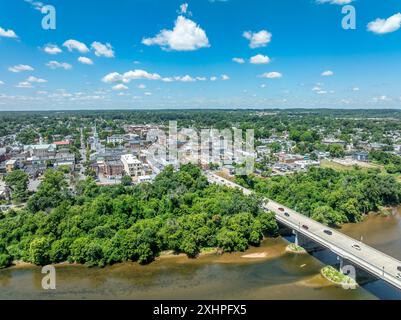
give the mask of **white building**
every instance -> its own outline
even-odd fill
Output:
[[[120,135],[113,135],[109,137],[107,137],[107,143],[116,144],[122,144],[124,141],[124,136]]]
[[[142,176],[143,166],[142,162],[137,159],[136,157],[131,154],[121,155],[121,160],[123,164],[126,174],[132,177],[137,177]]]

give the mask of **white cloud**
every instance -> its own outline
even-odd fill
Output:
[[[21,82],[17,85],[15,86],[18,88],[33,88],[32,84],[30,82],[26,81],[22,82]]]
[[[185,4],[180,5],[180,13],[182,14],[186,14],[188,10],[188,3],[183,3]]]
[[[269,57],[259,54],[252,57],[251,56],[250,63],[253,64],[267,64],[271,61]]]
[[[19,64],[21,65],[12,66],[14,67],[10,67],[7,69],[11,72],[17,73],[25,71],[32,71],[34,70],[31,66],[27,65]]]
[[[372,99],[376,102],[388,102],[392,101],[392,99],[385,95],[380,95],[382,96],[375,97]]]
[[[47,53],[53,55],[55,55],[61,53],[62,51],[57,45],[49,44],[47,44],[44,48],[43,50]]]
[[[267,72],[269,73],[265,73],[259,76],[259,77],[264,78],[270,79],[281,78],[282,76],[282,74],[278,72]]]
[[[244,64],[245,62],[246,61],[242,58],[233,58],[232,61],[233,61],[240,64]]]
[[[76,50],[80,52],[81,53],[85,53],[89,52],[89,48],[83,43],[76,40],[71,39],[66,41],[65,41],[63,45],[64,46],[71,52],[71,51]]]
[[[368,23],[367,28],[370,31],[377,34],[384,34],[393,32],[398,30],[401,26],[401,13],[398,13],[386,19],[382,19],[378,18],[374,21]]]
[[[14,31],[10,29],[7,30],[2,28],[1,26],[0,28],[0,37],[13,38],[18,38],[18,37]]]
[[[312,88],[312,91],[321,91],[322,90],[321,87],[317,86],[316,86]]]
[[[142,79],[155,80],[160,80],[161,78],[161,76],[159,74],[155,73],[150,73],[144,70],[133,70],[135,71],[131,71],[125,72],[122,76],[122,81],[128,83],[132,80]]]
[[[78,58],[78,61],[83,64],[89,65],[93,65],[93,61],[89,58],[85,57],[83,57],[82,56]]]
[[[70,64],[66,63],[61,63],[57,61],[50,61],[45,65],[52,69],[62,68],[66,70],[69,70],[73,67]]]
[[[151,92],[145,92],[144,95],[149,96],[153,95],[152,94]]]
[[[102,82],[109,83],[113,83],[120,82],[125,84],[129,83],[134,80],[154,80],[166,82],[187,82],[206,81],[208,78],[201,76],[194,77],[190,75],[178,76],[173,76],[163,77],[157,73],[150,73],[144,70],[133,70],[123,73],[113,72],[106,75],[102,78]],[[140,89],[145,89],[146,87],[143,83],[137,86]],[[222,80],[227,80],[230,78],[226,75],[222,75]],[[211,77],[210,80],[212,81],[216,81],[218,77]]]
[[[44,5],[44,3],[39,1],[31,0],[23,0],[26,2],[30,4],[31,4],[32,7],[36,10],[41,11],[41,10]]]
[[[150,73],[144,70],[136,70],[132,71],[132,70],[122,74],[115,72],[108,74],[102,78],[102,82],[109,83],[121,81],[125,83],[128,83],[133,80],[143,79],[154,80],[162,80],[162,78],[159,74],[155,73]]]
[[[265,47],[271,41],[272,35],[271,33],[265,30],[260,30],[262,31],[256,32],[247,31],[243,33],[243,37],[244,37],[250,41],[250,45],[249,43],[250,48],[254,48]]]
[[[31,77],[28,77],[26,81],[28,82],[35,83],[46,83],[47,81],[47,80],[39,78],[33,76],[29,76]]]
[[[114,52],[112,46],[108,43],[104,44],[95,41],[95,42],[92,43],[91,48],[95,50],[95,55],[99,57],[104,56],[102,57],[113,58],[114,56]]]
[[[163,82],[174,82],[174,79],[170,77],[165,77],[161,79]]]
[[[316,0],[316,2],[322,4],[327,3],[339,5],[344,5],[349,4],[353,2],[353,0]]]
[[[317,91],[316,93],[322,95],[327,93],[327,91],[323,90],[319,90],[321,91]]]
[[[113,85],[112,90],[119,91],[124,90],[128,90],[128,87],[123,84],[118,84],[114,86]]]
[[[106,83],[111,83],[119,81],[122,81],[122,75],[116,72],[113,72],[108,74],[102,78],[102,81]]]
[[[360,91],[360,88],[358,87],[353,87],[352,90],[355,91]]]
[[[5,83],[4,82],[0,80],[0,85],[4,85]]]
[[[194,82],[197,80],[192,77],[188,75],[184,75],[186,76],[180,77],[181,76],[175,77],[176,82],[177,81],[186,82]]]
[[[222,80],[225,81],[229,80],[230,78],[228,75],[224,74],[222,74],[221,77]]]
[[[152,38],[143,38],[142,43],[148,46],[154,45],[158,45],[164,49],[168,50],[183,51],[191,51],[206,47],[210,47],[209,41],[206,34],[204,30],[199,27],[195,22],[182,16],[178,16],[173,30],[161,30],[159,34]]]
[[[323,72],[322,71],[321,76],[329,77],[327,76],[333,76],[334,74],[334,72],[330,70],[328,70]]]

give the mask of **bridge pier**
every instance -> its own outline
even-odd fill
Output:
[[[344,260],[341,256],[337,256],[337,260],[339,261],[339,271],[342,272],[344,264]]]

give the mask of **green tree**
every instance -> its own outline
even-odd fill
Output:
[[[27,199],[28,195],[28,188],[29,176],[24,171],[20,170],[14,170],[5,177],[5,181],[8,187],[11,189],[12,193],[12,197],[15,202],[19,203],[23,202]]]

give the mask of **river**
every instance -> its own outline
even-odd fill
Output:
[[[311,255],[298,255],[286,253],[285,249],[288,243],[286,239],[280,237],[275,239],[266,239],[260,247],[250,249],[245,253],[203,256],[197,259],[191,259],[181,256],[161,257],[150,265],[142,266],[135,263],[126,263],[104,268],[87,268],[83,266],[57,266],[57,289],[48,291],[41,288],[42,276],[41,269],[37,267],[14,267],[0,271],[0,299],[170,299],[377,299],[384,296],[371,291],[380,291],[374,283],[352,290],[345,290],[331,284],[320,275],[320,269],[325,265]],[[363,223],[343,225],[342,232],[367,243],[401,260],[401,209],[395,216],[386,217],[371,215]],[[246,258],[242,256],[257,253],[265,253],[265,258]],[[391,294],[385,298],[400,298]]]

